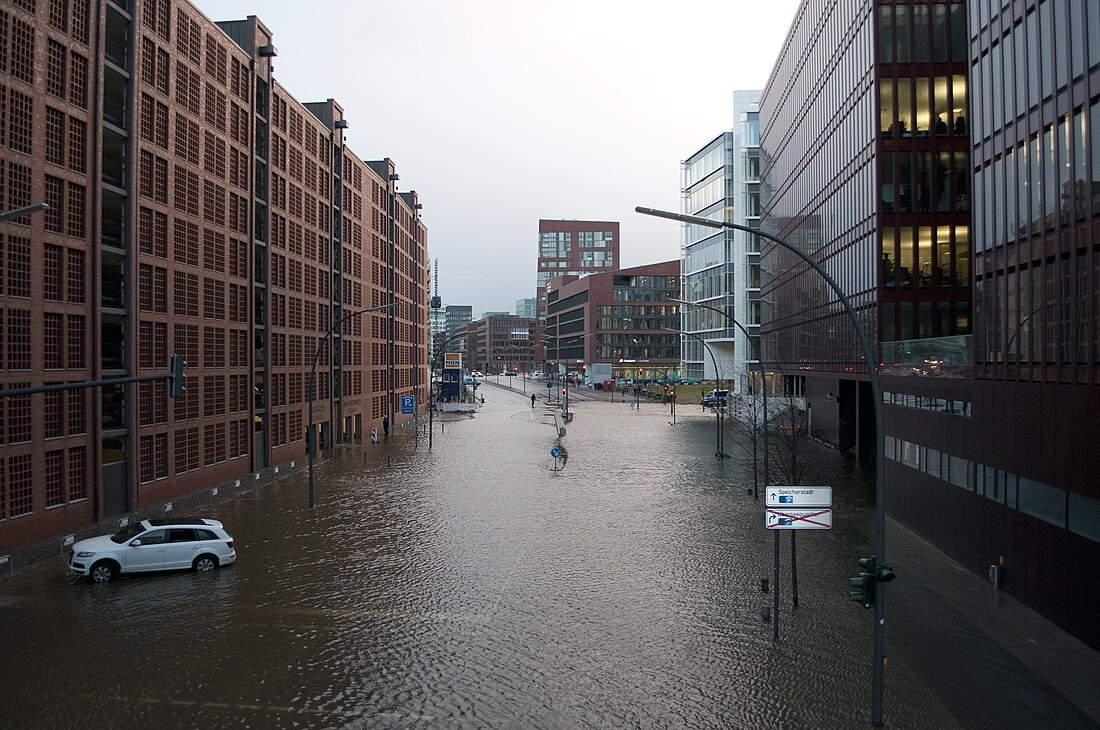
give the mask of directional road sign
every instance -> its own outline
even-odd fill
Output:
[[[401,410],[402,414],[413,414],[415,409],[415,396],[411,395],[405,395],[401,397]]]
[[[561,456],[561,452],[559,448],[557,447],[553,447],[550,453],[552,457],[556,459],[560,457]]]
[[[820,508],[816,509],[766,509],[766,528],[771,529],[789,530],[802,529],[830,529],[832,525],[832,510],[827,508]]]
[[[769,486],[766,491],[766,507],[828,507],[832,505],[832,488],[828,486]]]

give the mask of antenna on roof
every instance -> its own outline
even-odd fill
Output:
[[[434,262],[434,293],[430,300],[430,308],[437,309],[441,307],[441,299],[438,293],[438,283],[439,279],[438,270],[438,258],[436,258]]]

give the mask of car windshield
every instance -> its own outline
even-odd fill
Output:
[[[124,528],[115,534],[111,536],[111,540],[116,543],[121,544],[125,543],[131,539],[145,532],[145,528],[140,524],[131,525]]]

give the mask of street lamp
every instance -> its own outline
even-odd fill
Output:
[[[716,450],[715,457],[721,459],[728,456],[724,451],[724,429],[721,408],[716,408]],[[669,328],[661,328],[666,331],[675,332],[694,338],[699,341],[711,357],[715,370],[716,379],[720,386],[717,362],[713,352],[705,340],[696,334],[677,329]]]
[[[332,325],[318,343],[312,363],[309,381],[307,404],[308,418],[307,443],[308,461],[308,505],[311,510],[314,505],[314,481],[315,439],[312,407],[314,398],[316,368],[323,348],[329,337],[346,322],[355,317],[365,313],[381,311],[395,307],[398,302],[392,301],[387,304],[355,311],[349,313]]]
[[[689,302],[682,299],[670,297],[670,301],[676,302],[682,306],[693,306],[710,310],[720,314],[739,329],[754,348],[757,367],[763,392],[764,457],[764,480],[766,488],[769,483],[768,457],[769,449],[769,415],[767,403],[767,382],[760,354],[760,347],[759,342],[755,342],[743,325],[723,310],[709,305],[693,302]],[[758,499],[758,486],[754,477],[754,499]],[[715,363],[715,375],[718,379],[718,369]],[[754,476],[755,474],[755,452],[754,454]],[[755,415],[753,426],[756,429]],[[733,388],[729,389],[731,396]],[[778,540],[778,531],[775,536]]]
[[[788,250],[819,274],[838,297],[855,331],[867,370],[875,416],[875,492],[876,498],[874,550],[877,558],[885,563],[885,486],[884,421],[882,407],[881,389],[874,355],[858,317],[848,297],[829,274],[813,259],[794,245],[778,237],[761,230],[730,222],[654,209],[638,206],[635,210],[639,213],[712,228],[729,228],[761,236]],[[872,688],[872,724],[878,726],[882,724],[882,707],[885,615],[884,608],[884,581],[876,581],[873,629]]]
[[[11,210],[0,212],[0,222],[7,221],[16,218],[22,217],[29,214],[49,209],[49,205],[43,202],[39,202]]]

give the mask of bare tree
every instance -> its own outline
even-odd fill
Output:
[[[822,463],[822,449],[809,435],[809,414],[803,400],[787,389],[784,394],[775,398],[776,407],[771,407],[769,444],[770,470],[774,482],[792,486],[805,484],[819,469]],[[796,530],[790,530],[791,548],[792,604],[798,606]]]

